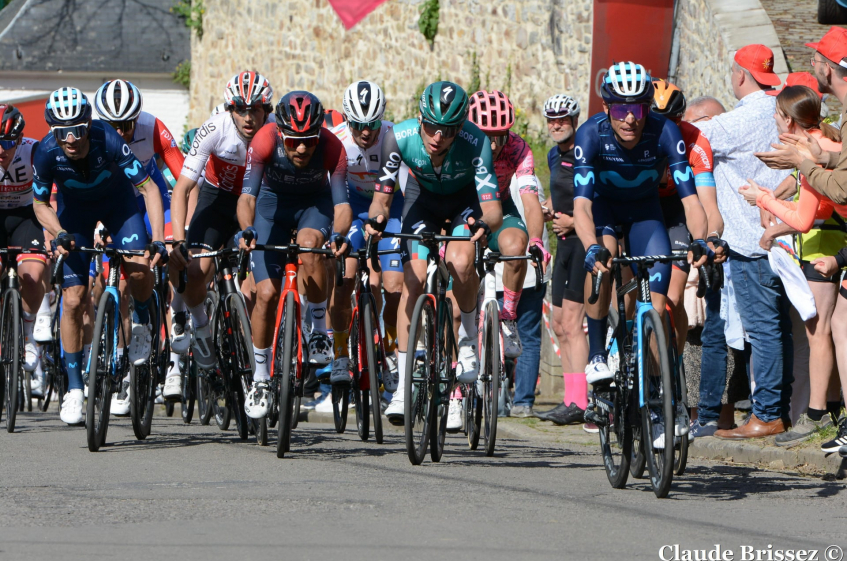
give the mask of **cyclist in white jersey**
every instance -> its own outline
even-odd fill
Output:
[[[233,77],[224,89],[225,112],[215,115],[198,128],[173,192],[172,201],[172,219],[174,238],[170,269],[177,271],[188,268],[186,287],[183,298],[191,314],[195,332],[192,347],[194,356],[200,368],[209,369],[216,365],[211,329],[204,305],[207,287],[213,273],[213,260],[208,258],[196,260],[184,259],[180,249],[183,244],[193,253],[219,249],[229,242],[240,229],[236,214],[237,204],[246,167],[247,151],[254,136],[265,123],[274,122],[272,114],[273,89],[263,76],[251,71],[245,71]],[[188,196],[202,175],[204,180],[186,240],[185,230]]]
[[[365,248],[364,228],[381,165],[382,139],[392,132],[393,123],[382,119],[385,108],[385,95],[376,83],[358,80],[345,90],[342,106],[347,120],[331,130],[341,140],[346,150],[348,167],[347,178],[349,199],[353,212],[354,220],[348,234],[352,251]],[[398,239],[380,240],[379,250],[397,248],[397,254],[382,256],[380,260],[383,274],[371,273],[370,279],[374,295],[382,294],[380,287],[384,288],[385,308],[382,316],[386,335],[384,339],[387,354],[390,358],[391,374],[385,382],[386,391],[393,392],[396,388],[396,369],[393,357],[396,345],[396,320],[403,280],[403,272]],[[349,330],[352,315],[351,300],[357,264],[355,259],[348,259],[346,265],[346,278],[343,286],[334,288],[330,309],[333,331],[335,359],[330,380],[334,384],[350,381],[348,352]],[[386,232],[399,232],[404,198],[396,195],[391,210]],[[377,311],[382,311],[382,298],[376,297]]]
[[[39,141],[23,137],[25,121],[18,109],[11,105],[0,105],[0,220],[2,224],[0,231],[0,247],[12,246],[44,249],[44,237],[43,230],[33,211],[33,171],[32,162],[34,149]],[[36,342],[51,341],[49,300],[45,292],[46,255],[27,254],[17,257],[25,338],[25,355],[24,368],[30,372],[37,369],[40,352]],[[33,395],[41,396],[40,377],[33,377]]]

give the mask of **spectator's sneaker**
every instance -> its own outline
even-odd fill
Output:
[[[675,424],[675,436],[679,437],[688,434],[690,429],[690,418],[686,407],[681,403],[676,403]]]
[[[64,396],[60,416],[61,421],[69,425],[78,425],[82,423],[84,419],[83,412],[83,394],[82,390],[71,390]]]
[[[150,356],[152,339],[152,327],[148,324],[141,324],[133,322],[132,325],[131,338],[128,353],[129,360],[136,366],[142,365],[147,361]]]
[[[25,353],[24,364],[23,366],[25,371],[31,372],[35,370],[39,357],[39,353],[40,349],[32,337],[25,337]]]
[[[599,432],[599,428],[596,424],[592,423],[584,423],[583,425],[583,429],[586,433],[593,434],[598,434]]]
[[[561,403],[553,409],[548,411],[534,414],[540,419],[550,421],[557,425],[563,425],[578,424],[584,422],[585,411],[574,403],[566,406],[564,403]]]
[[[317,332],[313,332],[309,339],[308,345],[309,363],[315,366],[325,366],[331,364],[333,359],[333,351],[331,342],[329,338],[325,333]]]
[[[263,380],[254,382],[245,400],[245,412],[251,419],[261,419],[267,415],[269,403],[269,386],[268,381]]]
[[[821,445],[821,450],[828,453],[834,452],[838,452],[841,447],[847,446],[847,416],[843,416],[839,419],[838,426],[838,432],[836,438]]]
[[[122,383],[120,392],[116,393],[112,395],[112,401],[110,409],[111,414],[118,417],[128,416],[130,412],[130,387],[129,380],[125,379]]]
[[[447,431],[452,433],[460,431],[462,427],[463,408],[461,399],[451,399],[449,405],[448,415],[446,429]]]
[[[399,375],[395,358],[391,355],[388,355],[385,360],[387,368],[383,373],[383,385],[386,392],[392,393],[396,391],[399,380]]]
[[[518,358],[522,353],[522,344],[517,329],[516,320],[506,320],[504,319],[500,321],[501,330],[503,338],[503,350],[505,358]]]
[[[333,385],[341,384],[342,385],[349,385],[351,381],[351,374],[349,369],[350,365],[350,361],[348,357],[340,357],[334,361],[331,372],[330,383]]]
[[[586,366],[585,371],[587,383],[594,385],[601,382],[608,382],[613,380],[614,376],[613,372],[608,367],[604,358],[600,355],[594,357],[590,363]]]
[[[333,414],[332,394],[331,392],[326,395],[324,399],[316,404],[314,410],[317,413],[324,413]],[[349,405],[348,410],[352,405],[352,398]],[[345,388],[338,391],[349,391]]]
[[[395,426],[403,426],[404,422],[404,415],[405,411],[404,396],[395,392],[391,401],[385,411],[385,415],[390,423]]]
[[[513,405],[509,412],[509,416],[515,418],[529,418],[535,416],[532,406],[518,405]]]
[[[182,388],[181,377],[177,371],[176,375],[171,375],[169,374],[165,381],[164,387],[162,393],[163,399],[170,401],[180,401],[182,396]]]
[[[716,421],[708,421],[705,425],[701,425],[699,421],[696,420],[691,422],[689,433],[689,440],[694,438],[714,436],[715,431],[719,429]]]
[[[479,363],[476,341],[466,337],[461,339],[458,344],[458,363],[456,367],[456,371],[457,381],[461,383],[470,383],[476,381],[478,376],[478,361]]]
[[[193,356],[196,361],[198,366],[202,369],[209,370],[215,368],[216,364],[216,360],[212,338],[211,325],[210,323],[202,327],[195,328],[192,343]]]
[[[52,314],[49,312],[40,313],[37,313],[33,330],[33,337],[37,343],[47,343],[52,341],[52,331],[51,327],[52,323]]]
[[[792,446],[800,443],[808,439],[812,436],[819,430],[831,426],[833,423],[830,414],[825,414],[820,421],[814,421],[804,412],[800,417],[797,422],[789,431],[779,434],[775,438],[775,444],[779,446]]]
[[[189,334],[186,330],[186,316],[184,312],[181,312],[174,315],[172,323],[171,340],[171,348],[172,352],[180,354],[185,354],[188,350],[190,346],[190,338]]]
[[[301,409],[308,411],[313,410],[319,403],[323,402],[330,393],[330,386],[326,384],[320,384],[320,394],[316,397],[309,401],[302,404]]]

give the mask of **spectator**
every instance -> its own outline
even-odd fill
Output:
[[[719,208],[725,222],[723,237],[731,247],[729,265],[741,322],[751,341],[755,384],[752,390],[753,410],[748,423],[735,429],[717,430],[714,435],[721,438],[742,439],[769,436],[784,432],[791,392],[793,353],[788,301],[781,281],[769,266],[765,252],[757,243],[764,232],[759,212],[747,204],[737,190],[753,177],[765,188],[773,190],[787,177],[787,172],[770,169],[755,157],[755,153],[769,148],[778,138],[774,115],[776,100],[765,91],[781,82],[773,71],[773,52],[763,45],[749,45],[736,52],[732,68],[731,82],[734,95],[739,100],[734,110],[697,123],[712,146]]]

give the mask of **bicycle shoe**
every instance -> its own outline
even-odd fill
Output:
[[[132,322],[131,339],[128,354],[129,360],[136,366],[142,365],[147,361],[150,356],[152,339],[152,327],[148,324],[143,324]]]
[[[121,384],[121,391],[112,395],[112,401],[110,409],[112,415],[119,417],[129,416],[130,410],[130,387],[129,380],[125,379]]]
[[[176,375],[170,375],[166,378],[162,394],[164,399],[170,401],[181,401],[182,389],[181,377],[177,369]]]
[[[263,380],[254,382],[245,400],[244,406],[246,414],[251,418],[256,419],[260,419],[266,416],[268,412],[269,402],[269,386],[268,381]]]
[[[350,366],[350,360],[346,357],[340,357],[334,361],[330,381],[333,386],[338,385],[349,385],[351,381]]]
[[[461,399],[451,399],[449,405],[448,415],[446,428],[447,432],[453,433],[461,430],[462,426],[463,408]]]
[[[461,339],[458,344],[458,363],[456,367],[456,371],[457,381],[461,383],[470,383],[476,380],[478,376],[478,362],[477,347],[476,343],[473,339],[465,337]]]
[[[316,331],[310,336],[308,344],[309,356],[309,364],[316,366],[325,366],[331,363],[333,358],[333,351],[331,342],[326,333]]]
[[[590,363],[586,366],[585,371],[587,383],[594,385],[603,382],[609,382],[613,380],[614,375],[608,367],[605,360],[602,355],[599,355],[594,357]]]
[[[173,315],[171,338],[171,349],[173,353],[184,354],[188,351],[190,344],[190,337],[186,329],[186,316],[184,311]]]
[[[208,324],[204,326],[195,328],[192,344],[193,355],[199,367],[207,370],[215,368],[216,364],[216,360],[212,338],[211,325]]]
[[[82,423],[84,419],[83,410],[83,394],[82,390],[76,389],[70,391],[64,396],[61,409],[60,416],[61,421],[69,425],[78,425]]]
[[[504,320],[506,319],[500,321],[502,335],[503,337],[503,350],[505,358],[518,358],[522,353],[522,344],[517,329],[516,320]]]

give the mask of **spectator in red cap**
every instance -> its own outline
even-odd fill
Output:
[[[777,90],[776,89],[765,92],[769,95],[776,96],[788,87],[795,86],[805,86],[811,88],[821,99],[823,95],[819,89],[818,81],[810,72],[795,72],[788,75],[781,90]]]
[[[779,86],[781,81],[773,71],[774,63],[774,57],[771,49],[763,45],[755,44],[746,46],[736,52],[734,59],[733,74],[734,79],[736,76],[736,70],[740,68],[746,71],[746,75],[750,77],[763,87],[759,89],[765,89],[764,86]],[[735,82],[733,82],[734,93],[739,97],[736,88]]]

